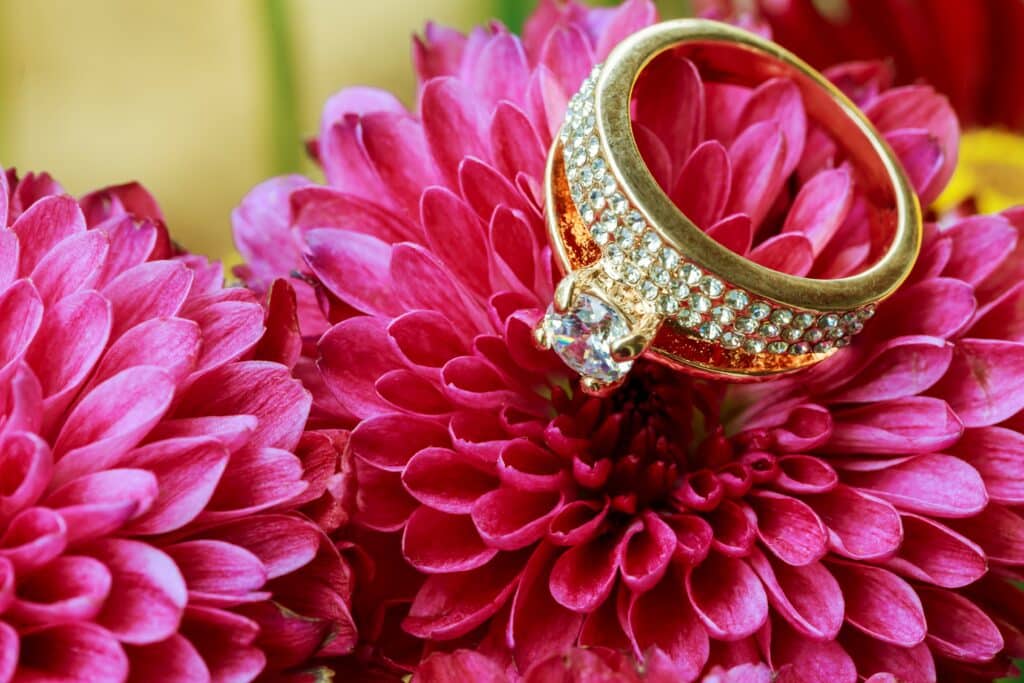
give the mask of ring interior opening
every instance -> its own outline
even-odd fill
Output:
[[[853,181],[853,197],[864,199],[862,208],[852,201],[847,219],[837,232],[838,242],[850,237],[839,232],[856,230],[861,234],[860,243],[870,245],[857,265],[842,273],[817,258],[807,273],[791,273],[814,279],[830,279],[855,275],[871,267],[886,253],[895,237],[898,219],[897,200],[888,172],[871,140],[828,90],[815,80],[792,65],[745,45],[712,41],[692,41],[672,47],[654,56],[638,74],[631,97],[634,138],[650,169],[651,163],[645,152],[650,146],[637,142],[637,96],[653,92],[651,88],[638,87],[647,73],[657,70],[661,60],[689,60],[698,71],[706,90],[721,85],[743,86],[752,90],[774,79],[786,79],[796,86],[807,117],[806,145],[822,144],[822,133],[835,147],[836,153],[832,159],[826,159],[821,170],[842,166],[849,170]],[[797,192],[808,178],[800,176],[806,170],[801,166],[798,171],[791,171],[781,185],[778,197],[760,226],[754,226],[755,244],[779,234]],[[743,131],[735,129],[732,140],[721,140],[727,149]],[[714,116],[713,103],[705,105],[704,116]],[[659,184],[668,195],[671,189],[659,178]],[[658,97],[672,97],[673,93],[659,93]],[[705,231],[711,226],[703,225]]]

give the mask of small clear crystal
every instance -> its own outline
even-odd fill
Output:
[[[761,353],[765,350],[766,344],[764,341],[758,338],[752,338],[745,341],[744,348],[747,352],[754,353]]]
[[[712,304],[709,298],[699,293],[692,293],[689,298],[689,306],[691,310],[700,313],[707,313],[711,308]]]
[[[647,231],[642,238],[642,244],[645,249],[653,254],[657,252],[661,248],[662,244],[660,237],[655,232]]]
[[[743,334],[752,334],[757,330],[758,324],[755,320],[749,317],[745,317],[737,320],[734,325],[735,329]]]
[[[773,323],[765,323],[761,325],[759,332],[764,338],[772,338],[778,336],[780,330],[778,326]]]
[[[646,225],[644,218],[638,211],[632,210],[627,215],[625,219],[626,224],[635,232],[639,234],[645,229]]]
[[[720,343],[724,348],[732,350],[737,349],[741,346],[743,340],[741,336],[730,331],[723,333]]]
[[[814,322],[814,317],[812,314],[804,312],[796,315],[793,320],[793,325],[799,328],[804,329],[810,327]]]
[[[790,351],[792,354],[797,355],[810,353],[811,347],[808,343],[804,342],[799,342],[791,346]]]
[[[699,327],[698,334],[704,339],[710,341],[715,341],[722,335],[722,328],[716,322],[705,322]]]
[[[609,205],[614,212],[620,215],[625,214],[629,206],[628,202],[623,195],[619,193],[616,193],[609,198]]]
[[[820,341],[824,338],[824,333],[821,329],[817,328],[812,328],[805,331],[804,338],[808,341],[812,343],[816,343]]]
[[[679,306],[678,302],[674,297],[662,295],[658,300],[657,303],[658,312],[664,315],[669,316],[675,315],[679,310]]]
[[[797,342],[801,339],[803,334],[802,330],[792,327],[786,327],[782,329],[781,336],[783,339],[789,342]]]
[[[763,302],[756,302],[751,306],[750,315],[756,320],[763,320],[769,316],[771,312],[771,307],[767,304]]]
[[[711,312],[711,316],[714,321],[724,326],[730,325],[735,320],[735,313],[731,308],[724,306],[716,306]]]
[[[662,264],[670,271],[675,269],[678,265],[680,261],[679,255],[675,250],[668,247],[662,249],[660,256]]]
[[[786,342],[780,341],[775,341],[768,344],[767,348],[769,352],[777,354],[785,353],[788,350],[789,346]]]
[[[771,320],[778,325],[787,325],[792,321],[793,317],[792,311],[785,309],[776,309],[771,316]]]
[[[716,299],[722,296],[724,292],[724,285],[720,279],[707,275],[702,278],[700,285],[702,291],[710,297]]]
[[[659,291],[658,286],[649,280],[645,280],[640,287],[641,296],[648,301],[653,301],[658,297]]]
[[[685,283],[686,284],[692,287],[699,284],[703,274],[698,267],[690,263],[685,263],[680,270],[680,276]]]
[[[749,304],[749,296],[742,290],[733,289],[727,292],[724,299],[726,304],[731,308],[738,311],[744,310]]]

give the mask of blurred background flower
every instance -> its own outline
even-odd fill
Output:
[[[0,163],[7,167],[51,170],[73,194],[97,186],[143,177],[162,203],[177,240],[190,250],[218,258],[232,255],[228,214],[248,189],[266,177],[292,171],[316,173],[303,154],[301,140],[315,132],[322,102],[345,86],[361,83],[383,87],[412,101],[413,78],[409,67],[409,35],[421,31],[427,20],[465,29],[496,15],[516,29],[535,4],[534,0],[380,0],[369,2],[322,0],[182,0],[172,3],[139,3],[132,0],[53,0],[43,3],[0,2]],[[663,16],[682,15],[690,6],[686,0],[662,2]]]

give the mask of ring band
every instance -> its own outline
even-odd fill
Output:
[[[598,394],[619,384],[640,354],[697,376],[736,381],[752,381],[799,370],[827,359],[859,332],[879,301],[893,293],[910,273],[921,245],[921,217],[916,195],[892,151],[860,110],[823,76],[780,46],[736,27],[709,20],[687,19],[656,24],[625,39],[591,74],[571,101],[564,125],[550,150],[545,181],[547,228],[557,260],[566,275],[556,289],[553,305],[534,331],[539,345],[555,349],[567,364],[582,375],[583,389]],[[767,269],[717,243],[689,220],[663,191],[643,161],[632,132],[630,100],[638,75],[657,55],[671,48],[681,50],[707,80],[753,86],[771,77],[788,77],[797,85],[810,118],[829,133],[851,161],[856,185],[869,202],[875,264],[857,274],[829,281],[795,276]]]

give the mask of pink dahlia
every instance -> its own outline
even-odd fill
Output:
[[[417,111],[409,112],[390,93],[349,89],[329,100],[315,149],[328,184],[293,178],[273,180],[254,190],[236,214],[236,233],[256,285],[299,269],[304,331],[319,357],[301,373],[314,396],[313,421],[319,426],[350,427],[356,474],[355,532],[377,571],[356,595],[356,611],[365,617],[363,658],[407,670],[492,663],[512,681],[577,646],[624,653],[670,680],[697,680],[721,668],[765,664],[783,681],[987,680],[1024,652],[1024,601],[1008,582],[1024,562],[1023,487],[1024,343],[1024,247],[1017,246],[1024,215],[982,216],[927,229],[927,244],[911,282],[881,308],[869,331],[832,363],[797,378],[748,388],[691,379],[655,365],[638,363],[624,388],[609,398],[590,398],[578,391],[576,375],[531,344],[530,329],[550,301],[555,273],[543,228],[540,190],[545,153],[580,80],[625,35],[656,20],[650,3],[634,0],[612,9],[590,10],[574,3],[543,1],[521,40],[495,24],[464,35],[431,25],[413,53],[421,83]],[[715,238],[758,262],[792,273],[834,278],[864,267],[870,251],[863,202],[837,149],[808,119],[794,84],[775,78],[754,89],[702,82],[692,64],[670,53],[653,64],[636,90],[636,133],[653,171],[680,206]],[[942,190],[955,162],[958,128],[950,105],[927,86],[886,87],[882,67],[858,63],[829,71],[889,139],[926,205]]]
[[[348,611],[350,572],[319,527],[295,511],[323,494],[321,471],[338,457],[334,443],[324,434],[302,435],[311,399],[284,363],[287,329],[268,322],[258,301],[243,288],[223,288],[219,266],[174,252],[153,199],[137,184],[106,189],[75,201],[46,175],[0,174],[0,681],[252,681],[263,671],[284,670],[318,652],[341,653],[353,647],[355,637]]]

